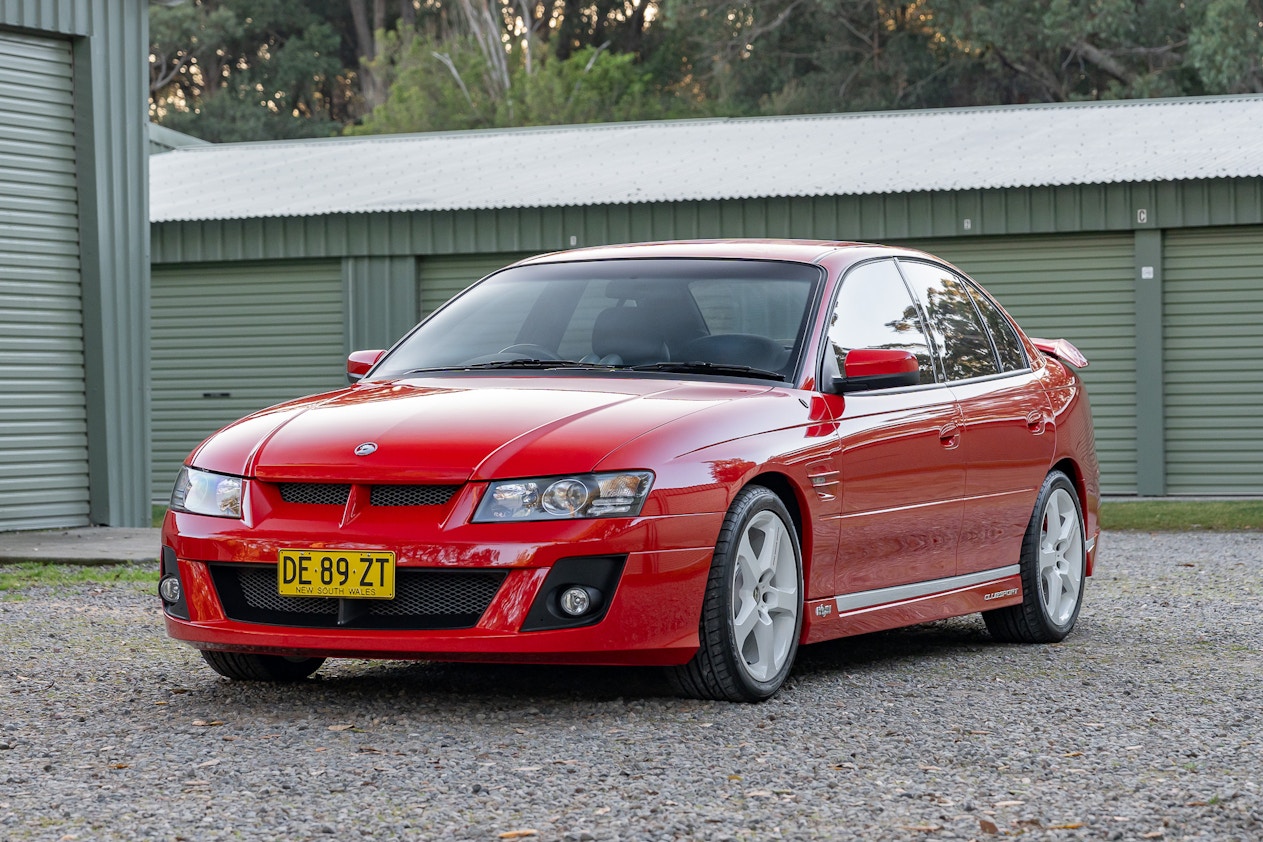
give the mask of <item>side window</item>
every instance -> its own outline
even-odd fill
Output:
[[[1027,368],[1028,364],[1021,341],[1013,325],[995,303],[977,289],[970,286],[971,296],[990,334],[999,358],[1000,367],[1003,372],[1019,371]]]
[[[932,340],[949,382],[996,374],[1000,371],[990,339],[974,306],[965,282],[946,268],[916,261],[900,261],[900,267],[926,312]]]
[[[849,272],[844,278],[829,328],[829,341],[841,372],[846,352],[856,348],[902,349],[913,353],[919,361],[921,384],[936,382],[933,359],[920,314],[893,262],[886,260],[863,265]]]

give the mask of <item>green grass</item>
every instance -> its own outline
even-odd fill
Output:
[[[1101,503],[1101,528],[1107,530],[1162,531],[1243,531],[1263,529],[1263,500],[1201,501],[1141,500],[1137,501],[1114,501]]]
[[[39,562],[24,562],[16,564],[0,565],[0,591],[14,590],[30,586],[54,586],[89,583],[94,584],[139,583],[156,585],[158,578],[157,564],[87,565],[75,565]]]
[[[155,504],[152,506],[151,521],[151,525],[156,528],[161,527],[164,518],[168,507],[164,504]]]

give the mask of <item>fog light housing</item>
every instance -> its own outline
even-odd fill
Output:
[[[572,617],[580,617],[592,610],[599,602],[599,593],[593,589],[579,586],[572,586],[563,591],[559,598],[559,606],[563,613]]]
[[[182,591],[180,580],[175,576],[167,576],[161,579],[158,590],[161,597],[164,601],[170,604],[178,603],[182,596]]]

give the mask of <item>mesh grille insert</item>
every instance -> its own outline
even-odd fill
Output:
[[[413,630],[469,628],[477,624],[508,574],[504,571],[462,571],[398,569],[396,573],[396,597],[392,600],[342,600],[330,598],[288,597],[277,593],[276,567],[272,565],[244,565],[218,563],[209,565],[216,588],[227,617],[237,621],[304,627],[336,627],[370,629],[404,629]]]
[[[459,486],[443,485],[377,485],[372,487],[370,501],[372,506],[433,506],[446,504],[459,489]]]
[[[304,483],[280,483],[279,488],[282,499],[288,503],[330,505],[345,505],[349,497],[350,489],[350,484]]]

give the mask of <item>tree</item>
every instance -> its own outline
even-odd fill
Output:
[[[484,0],[458,0],[446,16],[423,16],[412,26],[403,25],[379,38],[382,49],[369,68],[380,78],[391,80],[385,102],[363,118],[362,123],[347,130],[354,134],[425,131],[650,119],[690,114],[694,104],[672,89],[662,86],[632,52],[614,53],[608,40],[597,46],[566,47],[562,58],[531,32],[540,7],[513,8]]]
[[[343,37],[329,21],[338,17],[331,13],[332,2],[297,4],[277,0],[188,0],[178,3],[150,3],[150,116],[155,122],[214,141],[247,140],[334,135],[354,112],[354,75],[343,62]]]

